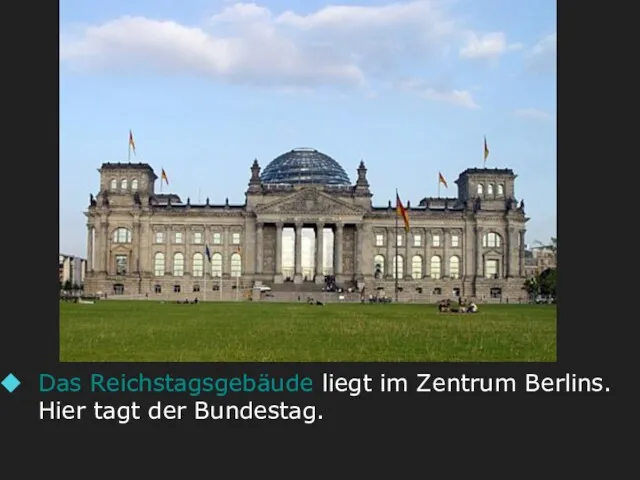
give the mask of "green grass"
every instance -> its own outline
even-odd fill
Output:
[[[479,313],[470,315],[438,314],[434,305],[410,305],[330,304],[321,307],[302,304],[262,303],[211,303],[192,305],[165,304],[148,301],[102,301],[92,305],[60,303],[60,360],[64,362],[86,361],[109,362],[164,362],[255,361],[259,362],[406,361],[414,362],[465,361],[491,362],[495,361],[556,362],[556,307],[552,305],[482,305]]]

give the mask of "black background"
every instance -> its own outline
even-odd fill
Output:
[[[627,18],[614,1],[606,5],[564,2],[560,14],[558,139],[558,234],[561,239],[558,320],[558,364],[62,364],[58,362],[58,200],[59,196],[58,65],[58,14],[56,1],[6,5],[3,35],[4,144],[2,165],[3,251],[5,282],[0,332],[0,378],[12,371],[23,383],[12,395],[0,388],[0,424],[3,437],[26,448],[46,437],[46,450],[58,449],[74,439],[97,452],[107,444],[116,450],[126,439],[129,453],[136,454],[161,439],[165,446],[203,448],[215,457],[223,446],[240,453],[259,439],[259,451],[269,451],[278,436],[287,437],[322,464],[338,461],[323,454],[340,443],[344,457],[360,452],[357,460],[379,472],[394,448],[402,446],[404,459],[425,458],[419,476],[429,475],[440,457],[433,458],[433,452],[487,452],[485,457],[466,456],[444,466],[454,473],[467,463],[501,470],[512,454],[529,455],[526,468],[537,469],[546,458],[576,458],[571,473],[581,466],[594,473],[615,446],[622,462],[626,448],[620,436],[631,419],[622,415],[623,401],[631,395],[635,372],[623,373],[625,366],[633,363],[635,338],[627,330],[637,324],[638,310],[633,297],[638,213],[638,176],[634,173],[640,150],[634,119],[638,103],[634,53],[624,51],[633,43],[633,26],[624,24]],[[195,376],[230,376],[245,373],[298,374],[312,376],[317,390],[322,372],[348,376],[386,374],[414,378],[417,371],[447,376],[460,374],[523,377],[527,372],[559,377],[569,372],[584,376],[603,376],[611,391],[605,394],[390,394],[370,393],[354,399],[345,394],[299,394],[282,397],[287,403],[315,404],[324,418],[311,426],[298,422],[137,421],[126,425],[88,420],[59,422],[38,420],[39,400],[61,400],[76,404],[91,404],[94,398],[82,394],[39,394],[37,382],[39,373],[86,377],[93,373]],[[144,405],[160,401],[188,405],[194,400],[185,395],[136,395],[131,397],[102,394],[94,400],[117,404],[135,400]],[[239,473],[252,466],[274,472],[297,455],[294,449],[280,452],[280,460],[258,465],[247,459],[236,465]],[[171,468],[177,460],[159,453],[155,463]],[[247,395],[231,394],[228,401],[241,404],[252,398]],[[73,431],[80,435],[40,437],[44,430],[58,433]],[[608,461],[603,468],[610,474],[620,466],[619,461]],[[316,467],[308,466],[297,475],[306,478]],[[395,478],[405,462],[401,460],[389,476]],[[542,190],[557,188],[555,184],[539,185]],[[321,441],[322,448],[312,447],[311,440]],[[105,455],[105,464],[118,460]],[[230,459],[217,457],[217,462],[228,463]],[[145,437],[126,433],[152,433]],[[75,463],[74,451],[66,450]],[[253,397],[256,403],[268,397]]]

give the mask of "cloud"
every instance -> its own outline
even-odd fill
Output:
[[[557,33],[553,33],[545,36],[528,52],[527,59],[527,66],[529,70],[540,72],[555,72],[556,68],[557,52]]]
[[[426,100],[448,103],[459,107],[471,109],[476,109],[480,108],[474,99],[470,91],[466,90],[446,89],[441,87],[421,80],[413,79],[409,79],[396,83],[397,88],[416,94],[417,96]]]
[[[184,25],[171,20],[161,20],[139,16],[126,16],[71,32],[63,28],[60,47],[60,60],[63,65],[86,71],[146,72],[152,70],[178,75],[197,75],[229,83],[305,90],[322,87],[355,88],[371,93],[371,84],[377,82],[394,83],[402,72],[420,65],[422,69],[437,68],[440,60],[453,48],[464,58],[495,57],[518,46],[509,45],[503,33],[477,35],[461,24],[448,8],[449,0],[415,0],[406,2],[372,6],[332,5],[307,14],[301,14],[290,10],[278,13],[255,3],[229,3],[200,25]],[[427,89],[420,92],[423,97],[463,105],[475,105],[468,92]]]
[[[461,58],[470,59],[495,59],[508,52],[518,50],[524,48],[521,43],[508,44],[506,35],[501,32],[488,33],[480,36],[476,33],[470,32],[468,35],[468,39],[466,44],[459,49],[459,54]]]
[[[547,121],[551,121],[554,119],[553,115],[543,111],[531,108],[526,109],[518,109],[514,111],[514,116],[524,119],[532,120]]]

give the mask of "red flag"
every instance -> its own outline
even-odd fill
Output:
[[[405,229],[408,233],[410,229],[410,227],[408,213],[406,209],[403,205],[397,192],[396,199],[396,209],[397,215],[401,216],[404,222]]]

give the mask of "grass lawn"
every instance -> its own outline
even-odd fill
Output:
[[[383,305],[333,304],[322,306],[276,303],[202,303],[195,305],[164,304],[151,301],[100,301],[92,305],[60,303],[60,360],[64,362],[85,361],[109,362],[113,361],[132,362],[159,361],[183,362],[272,361],[278,362],[387,361],[433,362],[444,361],[533,361],[556,362],[556,305],[482,305],[478,314],[439,314],[434,305],[394,304]]]

